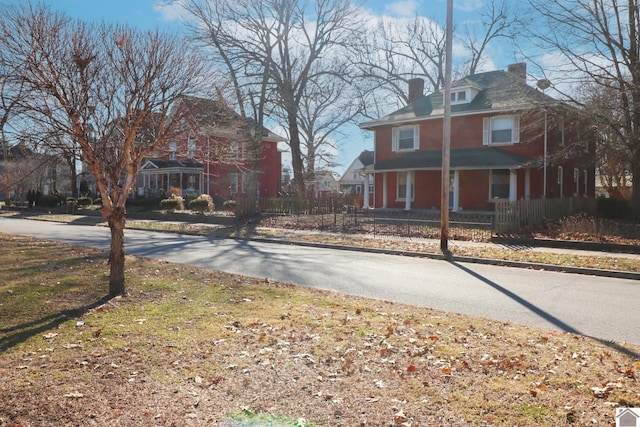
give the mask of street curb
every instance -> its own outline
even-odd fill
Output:
[[[634,280],[640,281],[640,273],[621,271],[562,266],[546,264],[515,261],[491,259],[485,258],[476,258],[454,255],[449,261],[501,266],[547,271],[615,278]],[[433,259],[438,260],[448,260],[443,254],[437,254],[387,249],[358,247],[308,242],[301,242],[288,240],[269,238],[258,238],[254,237],[246,238],[242,238],[238,237],[233,240],[252,241],[297,246],[310,247],[370,253]]]

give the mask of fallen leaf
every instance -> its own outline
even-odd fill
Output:
[[[394,420],[396,424],[400,424],[406,422],[408,419],[402,410],[399,410],[394,416]]]
[[[410,365],[407,367],[407,371],[411,373],[416,371],[416,367],[414,365]]]
[[[65,393],[64,397],[71,398],[82,398],[85,396],[81,393],[77,392],[74,392],[66,394]]]

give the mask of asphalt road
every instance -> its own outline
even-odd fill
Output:
[[[640,345],[640,281],[599,277],[446,261],[248,241],[241,241],[133,230],[126,230],[126,253],[235,273],[380,299],[400,302],[528,325],[577,333],[607,341],[624,341]],[[16,219],[0,218],[0,232],[24,235],[105,249],[109,247],[110,237],[108,228]]]

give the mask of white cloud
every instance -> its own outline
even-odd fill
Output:
[[[455,8],[466,12],[470,12],[479,9],[483,6],[484,1],[482,0],[465,0],[461,1],[459,0],[453,3]]]
[[[180,2],[168,2],[165,0],[159,0],[155,2],[153,7],[154,11],[160,13],[164,20],[170,22],[177,22],[184,21],[188,20],[189,16],[188,12],[186,12]]]
[[[418,0],[401,0],[391,3],[385,6],[385,12],[395,16],[408,17],[415,16],[417,12],[419,5]]]

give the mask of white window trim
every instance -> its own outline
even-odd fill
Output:
[[[514,187],[513,178],[513,171],[506,169],[491,169],[489,177],[489,187],[488,191],[489,197],[489,201],[502,200],[511,200],[513,188]],[[493,187],[494,172],[498,170],[509,170],[509,195],[505,198],[501,198],[493,197],[492,191]]]
[[[586,196],[587,196],[588,192],[588,172],[585,168],[585,170],[583,170],[583,195]]]
[[[516,144],[520,142],[520,115],[501,115],[488,117],[483,118],[483,145],[492,146],[500,146],[511,145]],[[512,140],[509,142],[499,142],[495,143],[491,142],[492,122],[498,119],[504,119],[507,118],[511,118],[512,122]]]
[[[233,159],[239,159],[240,157],[240,145],[237,141],[234,140],[230,141],[230,151],[231,149],[230,157]]]
[[[187,155],[190,157],[194,157],[196,154],[196,137],[194,136],[190,136],[187,141]]]
[[[420,145],[419,140],[419,125],[413,125],[409,126],[404,126],[396,127],[392,128],[392,152],[405,152],[414,151],[418,150]],[[400,129],[404,128],[413,128],[413,148],[407,149],[399,149],[399,139]]]
[[[175,140],[170,140],[169,143],[169,160],[176,160],[177,145],[177,141]]]
[[[415,201],[415,172],[412,173],[408,172],[396,172],[396,201],[398,202],[402,201],[406,201],[406,197],[399,197],[399,190],[400,184],[406,185],[406,174],[411,173],[411,199],[412,202]],[[401,174],[405,175],[400,179]]]
[[[233,194],[238,194],[238,173],[230,173],[229,178],[230,176],[230,194],[235,195]]]
[[[578,168],[574,168],[574,175],[573,179],[574,183],[574,196],[578,196],[579,195],[580,187],[580,172]]]
[[[559,189],[559,198],[565,197],[564,196],[564,190],[563,186],[564,178],[563,167],[558,165],[557,170],[557,182]]]

